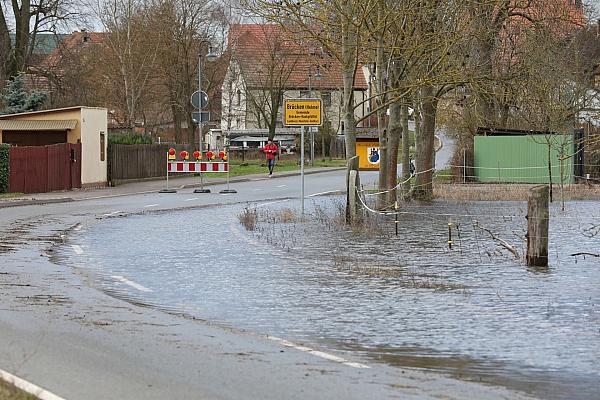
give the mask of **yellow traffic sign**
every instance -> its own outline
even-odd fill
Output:
[[[322,114],[321,99],[284,99],[284,126],[322,126]]]

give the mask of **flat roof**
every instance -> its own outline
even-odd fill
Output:
[[[78,106],[72,106],[74,107],[69,107],[54,109],[34,111],[19,113],[12,114],[0,115],[0,119],[4,119],[23,116],[32,115],[37,115],[47,113],[52,113],[59,112],[76,110],[81,109],[90,109],[107,110],[107,108],[98,107]]]
[[[77,124],[78,120],[12,120],[0,120],[0,130],[5,131],[58,131],[71,130],[75,128]]]

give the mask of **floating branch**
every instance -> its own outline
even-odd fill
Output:
[[[494,241],[496,241],[499,245],[503,247],[509,251],[514,255],[515,259],[519,260],[520,258],[519,254],[515,247],[511,245],[504,240],[496,236],[491,230],[481,226],[478,221],[474,221],[474,226],[488,233]]]
[[[599,257],[600,259],[600,254],[591,253],[587,252],[581,252],[577,253],[574,253],[569,256],[582,256],[580,255],[586,256]]]

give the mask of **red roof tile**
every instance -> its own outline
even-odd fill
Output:
[[[317,43],[298,40],[280,26],[273,24],[235,24],[230,27],[228,43],[241,69],[246,83],[252,87],[266,87],[269,77],[282,82],[282,86],[287,89],[307,89],[309,82],[308,75],[312,73],[312,88],[316,90],[339,89],[343,87],[342,71],[340,62],[321,48]],[[357,71],[354,85],[356,89],[367,89],[367,85],[364,75],[359,67]],[[318,67],[322,78],[317,80],[314,76]]]
[[[55,67],[60,61],[63,56],[68,53],[74,53],[85,47],[85,46],[104,43],[110,33],[102,32],[73,32],[73,33],[64,38],[64,39],[43,62],[42,67]]]

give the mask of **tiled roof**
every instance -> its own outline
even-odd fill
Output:
[[[239,65],[247,85],[258,88],[266,86],[269,75],[284,82],[283,87],[287,89],[307,89],[309,84],[308,75],[312,73],[311,85],[314,90],[339,89],[343,87],[342,71],[340,62],[321,48],[317,43],[296,40],[279,25],[271,24],[235,24],[230,27],[228,42]],[[367,84],[364,76],[359,66],[357,71],[354,87],[358,89],[367,89]],[[321,79],[314,78],[317,68],[320,72]]]
[[[43,64],[44,67],[51,67],[56,65],[64,54],[69,53],[75,53],[87,46],[97,44],[102,44],[110,34],[105,32],[73,32],[72,34],[66,35],[62,41],[52,52],[46,59]]]

